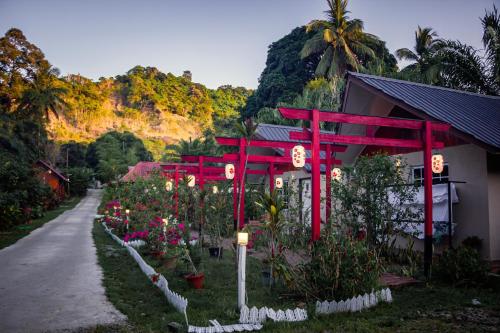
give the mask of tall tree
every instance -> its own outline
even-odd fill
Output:
[[[34,81],[22,94],[18,108],[19,112],[24,115],[42,122],[48,122],[51,113],[58,119],[60,113],[67,105],[63,98],[63,97],[67,90],[63,87],[59,86],[56,80],[56,75],[58,75],[58,70],[52,67],[48,66],[38,73],[35,77]]]
[[[297,27],[288,34],[270,45],[267,54],[266,66],[260,76],[259,81],[259,86],[253,95],[248,99],[244,116],[249,117],[255,116],[260,109],[266,107],[274,108],[280,102],[291,103],[296,96],[300,95],[306,83],[314,77],[314,71],[319,61],[319,55],[315,55],[305,58],[300,58],[300,52],[303,48],[308,38],[305,27]]]
[[[500,91],[500,14],[495,5],[490,13],[487,10],[481,21],[483,28],[483,39],[482,37],[483,44],[486,50],[486,58],[489,64],[488,65],[491,72],[491,77],[494,84],[496,86],[497,92]]]
[[[321,59],[316,68],[315,75],[330,78],[337,76],[343,76],[347,70],[351,70],[358,71],[365,70],[365,66],[360,59],[375,59],[376,55],[374,51],[370,46],[370,41],[379,40],[376,36],[363,32],[363,21],[356,19],[350,19],[348,15],[350,13],[347,9],[348,0],[326,0],[329,8],[325,12],[328,18],[327,20],[314,20],[307,25],[307,31],[315,33],[305,44],[301,51],[301,57],[305,58],[315,54],[321,54]]]
[[[36,76],[42,71],[50,66],[43,53],[39,48],[29,42],[20,29],[12,28],[6,32],[4,37],[0,38],[0,112],[12,112],[17,104],[19,99],[28,85],[34,82]]]
[[[396,50],[397,57],[401,60],[411,61],[412,63],[401,71],[409,76],[414,76],[418,75],[425,83],[436,83],[438,79],[440,67],[440,62],[436,55],[441,46],[441,40],[436,38],[439,35],[429,27],[421,28],[419,25],[415,33],[415,44],[413,50],[407,48],[403,48]]]

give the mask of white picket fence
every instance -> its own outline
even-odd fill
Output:
[[[230,332],[257,331],[263,329],[263,323],[269,319],[275,322],[296,322],[308,320],[307,310],[301,308],[282,310],[275,310],[271,308],[265,307],[260,308],[243,306],[240,312],[239,324],[222,325],[216,320],[209,320],[211,326],[201,327],[189,325],[187,313],[188,300],[180,295],[169,289],[168,282],[164,276],[156,272],[151,266],[146,263],[140,255],[134,248],[144,245],[139,242],[125,242],[115,235],[111,231],[104,222],[102,224],[106,232],[118,243],[126,248],[130,254],[138,264],[141,269],[149,278],[164,294],[171,305],[178,311],[184,315],[187,327],[189,333],[215,333]],[[316,303],[316,315],[345,312],[357,312],[374,306],[381,302],[392,302],[392,294],[389,288],[375,292],[373,291],[369,294],[362,295],[343,301],[325,301]]]
[[[184,315],[186,323],[189,327],[187,312],[188,300],[185,298],[169,289],[168,282],[163,275],[156,272],[151,266],[147,264],[136,250],[126,242],[125,242],[115,235],[111,231],[104,222],[102,224],[105,230],[114,240],[127,249],[129,253],[134,259],[137,263],[141,269],[149,278],[164,294],[171,305],[178,311]],[[157,279],[153,279],[153,277],[157,277]]]
[[[321,302],[319,300],[316,304],[316,314],[328,314],[346,312],[357,312],[376,306],[380,302],[392,302],[392,294],[389,288],[388,288],[375,292],[373,291],[369,294],[360,295],[346,300],[342,300],[338,302],[334,301],[325,301]]]

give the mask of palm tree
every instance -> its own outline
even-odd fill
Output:
[[[442,40],[436,38],[438,35],[433,29],[428,27],[422,28],[419,26],[415,33],[415,45],[413,51],[407,48],[403,48],[396,50],[396,56],[401,60],[413,61],[413,63],[405,67],[401,72],[412,75],[418,74],[426,83],[434,83],[437,81],[440,69],[440,62],[436,55],[437,51],[442,47]]]
[[[491,12],[486,11],[485,16],[481,20],[483,28],[483,39],[482,37],[483,44],[486,50],[486,60],[488,61],[490,69],[493,82],[497,89],[497,94],[500,89],[500,15],[495,5]]]
[[[490,81],[485,65],[477,50],[470,46],[457,41],[449,41],[447,40],[442,42],[441,47],[436,56],[440,60],[439,85],[478,93],[491,94],[495,94],[494,88]]]
[[[58,70],[52,67],[48,67],[37,74],[32,85],[27,89],[22,94],[18,108],[22,114],[47,122],[49,121],[50,114],[54,115],[57,118],[59,118],[59,112],[67,108],[67,105],[63,98],[63,97],[67,91],[66,89],[57,85],[56,78],[58,74]]]
[[[328,20],[314,20],[309,23],[306,28],[306,32],[314,32],[314,35],[305,43],[301,52],[301,58],[306,58],[314,54],[321,54],[321,59],[318,64],[315,72],[316,76],[321,76],[329,78],[336,76],[343,76],[347,70],[359,71],[365,69],[359,57],[368,59],[372,59],[376,58],[374,50],[368,46],[369,41],[378,40],[376,36],[363,32],[363,22],[358,19],[350,19],[348,16],[349,11],[347,9],[348,0],[326,0],[329,8],[326,12]]]

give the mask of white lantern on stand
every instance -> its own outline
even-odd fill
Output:
[[[276,188],[281,189],[283,186],[283,179],[281,177],[277,177],[279,178],[276,178],[275,183]]]
[[[212,192],[213,194],[217,194],[218,192],[218,188],[215,184],[212,188]]]
[[[225,173],[226,179],[231,180],[234,178],[235,174],[235,169],[234,165],[229,163],[225,165]]]
[[[335,181],[340,181],[341,179],[342,173],[340,168],[333,168],[331,172],[331,175],[332,179],[337,180]]]
[[[438,174],[442,172],[444,167],[444,159],[442,155],[438,154],[432,156],[432,172]]]
[[[173,187],[173,182],[169,180],[168,182],[167,180],[165,187],[166,191],[172,191]]]
[[[305,165],[305,161],[306,157],[305,148],[301,145],[297,145],[293,147],[292,152],[292,161],[293,165],[297,168],[301,168]]]

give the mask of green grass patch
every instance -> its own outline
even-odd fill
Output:
[[[354,314],[341,314],[313,317],[302,323],[266,323],[264,332],[410,332],[434,331],[445,332],[470,331],[493,331],[500,326],[500,292],[487,289],[459,289],[438,285],[408,287],[393,291],[394,302],[390,304],[381,304],[370,310]],[[184,324],[184,318],[170,305],[158,288],[151,283],[125,249],[116,244],[104,231],[100,224],[96,224],[93,231],[98,253],[99,261],[103,269],[105,286],[108,298],[123,313],[128,316],[130,326],[116,327],[98,327],[90,332],[167,332],[167,324],[172,321]],[[167,278],[170,288],[188,299],[188,317],[192,325],[208,326],[208,319],[216,319],[223,323],[237,323],[239,316],[236,310],[236,272],[233,254],[225,249],[223,260],[217,261],[204,253],[201,269],[205,274],[205,289],[201,290],[190,289],[183,277],[186,268],[182,263],[174,270],[169,270],[162,267],[160,262],[147,256],[143,256],[155,269]],[[260,275],[260,264],[255,258],[249,258],[247,264],[247,282],[248,302],[250,306],[270,306],[283,309],[297,306],[299,301],[286,296],[286,290],[280,289],[273,292],[262,286]],[[473,297],[481,302],[480,306],[472,306]]]
[[[43,217],[36,219],[32,220],[30,224],[24,224],[12,227],[11,229],[0,232],[0,249],[4,248],[13,244],[22,238],[26,236],[36,229],[42,226],[46,223],[52,220],[57,217],[64,212],[73,208],[81,201],[81,197],[73,197],[63,202],[56,208],[52,210],[45,212]]]

